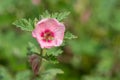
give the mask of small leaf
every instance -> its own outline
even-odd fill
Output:
[[[40,53],[40,51],[38,49],[33,43],[29,42],[28,45],[28,55],[34,53]]]
[[[61,21],[67,17],[70,13],[71,12],[62,12],[58,14],[57,19],[59,21]]]
[[[54,48],[50,48],[52,49],[48,49],[46,53],[48,56],[53,55],[51,56],[56,56],[60,55],[63,51],[60,49]]]
[[[41,20],[42,19],[46,18],[50,18],[51,17],[50,13],[46,10],[42,15],[40,15]]]
[[[64,39],[73,39],[78,37],[69,32],[66,32],[65,35]]]
[[[60,69],[50,69],[41,74],[41,79],[39,80],[54,80],[57,74],[63,74],[64,72]]]
[[[34,22],[34,27],[36,25],[39,20],[36,18],[35,18],[33,22]]]
[[[23,30],[28,31],[32,31],[34,28],[34,20],[33,22],[30,18],[29,20],[25,19],[20,19],[22,20],[18,20],[13,23],[15,25],[18,27],[19,27]]]
[[[62,21],[64,19],[70,14],[70,12],[66,12],[68,11],[58,13],[58,12],[50,14],[48,11],[46,11],[41,15],[40,16],[41,19],[46,18],[54,18],[58,20],[58,21]]]
[[[47,56],[46,59],[48,61],[51,63],[55,64],[59,63],[56,57],[51,55],[52,56]]]
[[[52,49],[48,49],[46,52],[46,56],[44,58],[48,61],[54,64],[58,63],[57,56],[61,54],[63,51],[61,49],[55,48],[50,48]]]
[[[60,13],[55,12],[57,13],[52,13],[51,16],[52,18],[56,18],[57,20],[57,18],[59,14]]]

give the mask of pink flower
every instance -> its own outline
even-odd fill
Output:
[[[45,18],[47,19],[43,19],[37,23],[35,28],[32,33],[32,36],[37,39],[38,43],[40,44],[41,48],[51,48],[56,46],[60,46],[62,44],[64,36],[65,28],[64,24],[60,23],[60,22],[53,18]]]

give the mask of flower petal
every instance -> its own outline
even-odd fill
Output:
[[[41,48],[50,48],[56,46],[60,46],[62,44],[64,36],[65,28],[64,24],[60,23],[60,22],[53,18],[45,18],[47,19],[43,19],[37,23],[35,28],[32,33],[32,36],[37,39],[38,43],[40,44]],[[54,34],[54,38],[51,42],[47,42],[43,41],[42,37],[43,39],[43,36],[41,36],[42,32],[46,31],[44,30],[49,30],[53,32]]]

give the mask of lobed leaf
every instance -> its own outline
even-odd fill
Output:
[[[50,69],[46,71],[41,75],[41,80],[54,80],[57,74],[63,74],[64,72],[60,69]]]
[[[50,62],[54,64],[58,63],[57,56],[61,54],[63,51],[61,49],[55,48],[50,48],[52,49],[47,49],[46,51],[46,55],[42,57],[45,59]]]
[[[48,56],[53,55],[51,56],[56,56],[60,55],[63,51],[60,49],[54,48],[50,48],[52,49],[48,49],[46,53]]]
[[[50,18],[52,16],[50,14],[47,10],[41,15],[40,16],[41,19],[46,18]]]
[[[40,16],[41,19],[46,18],[54,18],[58,20],[58,21],[62,21],[64,19],[70,14],[70,12],[66,12],[68,11],[58,13],[58,12],[50,14],[48,11],[46,11],[41,15]]]
[[[58,14],[57,19],[59,21],[61,21],[67,17],[70,13],[71,12],[62,12]]]
[[[13,24],[17,26],[18,27],[19,27],[23,30],[28,31],[32,31],[34,28],[34,20],[33,22],[30,18],[29,20],[25,19],[19,19],[21,20],[16,20]]]
[[[28,55],[31,54],[36,53],[40,53],[39,49],[32,43],[30,41],[28,44]]]
[[[73,39],[78,37],[69,32],[66,32],[65,35],[64,39]]]
[[[51,55],[52,56],[47,56],[46,59],[48,61],[51,63],[55,64],[59,63],[56,57]]]

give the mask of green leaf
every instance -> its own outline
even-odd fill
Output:
[[[29,42],[28,45],[28,54],[37,53],[41,52],[39,50],[33,43]]]
[[[66,32],[65,35],[64,39],[73,39],[78,37],[69,32]]]
[[[64,72],[60,69],[50,69],[41,74],[41,79],[39,80],[54,80],[57,74],[63,74]]]
[[[46,53],[48,56],[53,55],[51,56],[56,56],[60,55],[63,51],[61,49],[55,48],[50,48],[52,49],[48,49]]]
[[[70,12],[66,12],[68,11],[58,13],[58,12],[50,14],[48,11],[46,11],[41,15],[40,16],[41,19],[46,18],[54,18],[58,20],[58,21],[62,21],[64,19],[70,14]]]
[[[58,15],[56,19],[59,21],[61,21],[67,17],[70,13],[71,12],[60,12],[62,13],[58,13]],[[53,15],[55,15],[54,13]]]
[[[59,63],[57,59],[57,56],[61,54],[62,54],[63,51],[60,49],[56,48],[53,48],[46,50],[46,56],[44,58],[48,61],[54,64]]]
[[[50,14],[47,10],[41,15],[40,16],[41,19],[46,18],[50,18],[52,16]]]
[[[51,63],[55,64],[59,63],[56,57],[51,55],[52,56],[47,56],[46,59],[48,61]]]
[[[34,28],[34,20],[33,22],[30,18],[29,20],[25,19],[21,19],[16,21],[13,23],[13,24],[17,26],[18,27],[19,27],[23,30],[28,31],[32,31]],[[35,18],[35,20],[36,20],[36,19]]]

